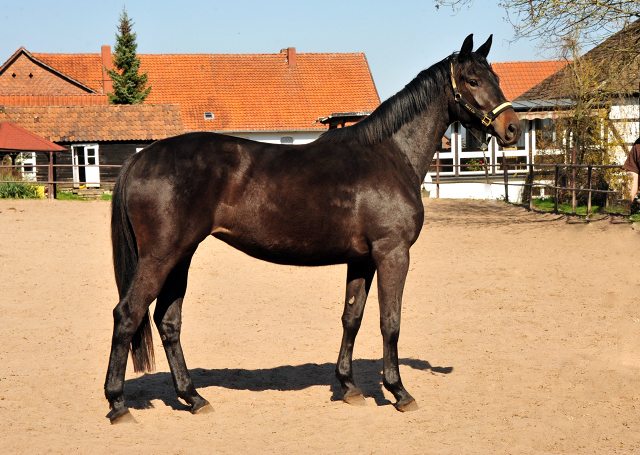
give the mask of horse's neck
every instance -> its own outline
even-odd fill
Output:
[[[448,109],[448,102],[443,98],[447,95],[445,90],[442,100],[433,102],[423,113],[401,127],[390,139],[395,142],[396,146],[403,152],[421,184],[427,173],[436,150],[440,143],[450,123],[450,117]]]

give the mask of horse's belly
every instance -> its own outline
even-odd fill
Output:
[[[266,231],[246,232],[242,233],[226,228],[214,228],[212,235],[239,250],[253,257],[270,262],[290,265],[313,266],[346,263],[369,254],[367,241],[355,239],[351,236],[341,235],[337,232],[330,236],[321,235],[317,232],[312,235],[286,235],[292,233],[282,232],[276,235],[269,235]]]

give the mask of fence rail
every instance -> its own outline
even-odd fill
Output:
[[[595,189],[591,188],[593,170],[606,169],[616,169],[623,170],[622,166],[618,165],[558,164],[530,163],[507,163],[507,159],[503,151],[501,167],[503,178],[503,183],[488,180],[490,174],[494,178],[499,175],[496,171],[497,163],[488,164],[486,161],[481,165],[484,169],[485,181],[474,181],[466,180],[465,183],[481,183],[493,185],[504,185],[505,201],[509,202],[508,186],[519,186],[528,188],[529,209],[533,210],[533,201],[532,192],[534,187],[542,187],[554,190],[554,212],[558,214],[558,191],[563,190],[572,192],[572,212],[576,213],[576,195],[580,192],[588,192],[587,209],[587,216],[591,215],[591,197],[593,193],[601,193],[609,195],[621,194],[621,191]],[[479,164],[441,164],[436,157],[436,163],[431,165],[435,168],[436,180],[435,184],[438,198],[441,184],[459,183],[459,180],[447,182],[440,181],[440,168],[457,168],[461,169],[471,167],[477,168]],[[554,185],[534,181],[535,168],[551,168],[555,171]],[[561,168],[572,169],[572,187],[565,187],[559,186],[559,172]],[[587,186],[583,189],[576,186],[577,173],[578,169],[587,169]],[[521,172],[527,170],[527,178],[525,183],[509,183],[509,174]],[[626,199],[617,199],[618,202],[632,202]],[[489,168],[493,168],[491,174],[489,172]]]
[[[594,169],[618,169],[622,170],[622,166],[616,165],[553,164],[533,163],[507,163],[507,159],[503,151],[501,167],[503,178],[503,183],[488,180],[491,174],[493,178],[499,175],[496,171],[497,163],[488,164],[485,160],[484,164],[441,164],[439,158],[431,166],[435,167],[436,181],[436,197],[440,198],[440,184],[459,183],[459,180],[448,182],[442,182],[440,168],[453,168],[459,170],[467,169],[471,167],[476,168],[473,174],[466,174],[470,176],[485,174],[485,181],[466,180],[465,183],[481,183],[493,185],[504,185],[505,195],[505,201],[509,202],[508,186],[522,186],[528,189],[529,209],[533,208],[532,192],[534,187],[543,187],[554,191],[554,212],[558,214],[558,191],[562,190],[572,192],[572,207],[574,214],[576,207],[576,193],[583,192],[588,192],[587,215],[591,215],[591,197],[592,193],[620,194],[620,191],[591,189],[592,173]],[[48,170],[46,180],[37,180],[32,183],[48,186],[48,199],[55,199],[56,185],[61,184],[79,183],[53,179],[57,168],[121,168],[122,165],[55,164],[54,164],[50,159],[49,164],[0,165],[0,174],[3,169],[19,170],[23,174],[37,174],[37,168],[44,168]],[[554,185],[534,181],[535,168],[553,168],[555,176]],[[559,187],[559,172],[561,168],[573,169],[572,182],[572,187]],[[577,169],[587,169],[587,188],[576,188],[576,173]],[[509,175],[527,170],[527,182],[523,183],[509,182]],[[25,183],[25,180],[1,180],[6,183]],[[97,183],[114,183],[112,182],[83,182],[88,184]],[[478,171],[477,167],[483,167],[485,171]],[[488,168],[493,168],[490,174]],[[627,201],[622,198],[617,201]],[[28,172],[24,169],[33,169]],[[447,175],[452,173],[447,171]]]

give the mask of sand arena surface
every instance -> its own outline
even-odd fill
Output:
[[[212,238],[202,243],[193,260],[184,310],[183,349],[195,384],[216,412],[194,417],[176,397],[160,340],[154,328],[158,371],[144,376],[135,375],[129,363],[125,393],[138,425],[110,425],[103,390],[117,293],[111,263],[108,202],[0,200],[0,340],[0,452],[5,453],[132,453],[141,454],[258,453],[443,454],[634,453],[640,451],[640,296],[639,227],[605,220],[587,224],[489,201],[426,200],[426,222],[420,238],[411,251],[412,261],[405,291],[399,350],[403,382],[421,408],[405,415],[396,411],[380,381],[382,346],[376,288],[372,289],[354,353],[354,376],[367,398],[367,407],[344,405],[334,371],[340,342],[346,266],[315,268],[284,267],[257,261]]]

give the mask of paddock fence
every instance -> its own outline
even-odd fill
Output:
[[[441,180],[441,169],[458,169],[462,172],[472,168],[473,172],[463,172],[472,178],[463,181],[467,183],[479,183],[491,185],[504,185],[504,200],[509,203],[509,187],[524,187],[528,197],[529,209],[533,211],[533,189],[537,187],[552,190],[554,199],[554,213],[558,213],[559,191],[572,192],[572,212],[576,213],[577,195],[581,192],[587,193],[587,216],[591,215],[592,209],[592,194],[599,193],[606,195],[607,206],[612,206],[617,203],[624,203],[631,204],[631,200],[620,198],[622,191],[596,189],[592,188],[593,176],[594,171],[614,169],[625,173],[621,165],[552,164],[536,163],[508,163],[503,151],[501,163],[493,162],[489,165],[489,160],[485,160],[482,164],[441,164],[437,156],[431,166],[435,171],[430,170],[430,175],[435,174],[435,180],[430,183],[436,187],[436,197],[440,198],[440,185],[460,183],[459,179]],[[571,187],[560,186],[560,169],[571,169]],[[577,173],[582,170],[586,170],[586,186],[577,188]],[[525,174],[525,182],[521,183],[512,181],[514,174]],[[545,177],[546,182],[535,182],[536,175]],[[473,177],[481,178],[484,173],[484,180],[473,179]],[[502,182],[496,181],[502,173]],[[548,183],[552,176],[554,183]],[[482,171],[478,172],[478,167],[483,167]]]
[[[504,151],[500,165],[495,161],[490,165],[486,159],[482,164],[455,164],[451,163],[441,164],[438,155],[430,167],[435,169],[435,177],[436,197],[440,198],[440,185],[460,183],[459,179],[445,181],[441,179],[441,169],[447,169],[445,175],[450,174],[451,168],[462,172],[470,178],[463,182],[468,183],[480,183],[492,185],[504,185],[504,200],[509,203],[509,186],[522,187],[528,192],[529,209],[533,210],[533,188],[539,187],[554,191],[554,213],[558,213],[558,191],[568,191],[572,193],[572,206],[574,214],[576,210],[576,195],[581,192],[587,192],[587,216],[591,215],[592,207],[592,193],[603,193],[607,195],[607,203],[611,205],[622,202],[630,203],[631,201],[613,197],[620,195],[620,191],[596,189],[592,188],[592,178],[594,170],[609,169],[617,169],[622,171],[622,166],[614,165],[549,164],[535,163],[508,163]],[[47,196],[50,200],[55,198],[57,185],[113,185],[116,181],[84,182],[76,182],[72,180],[55,180],[55,170],[59,168],[121,168],[121,165],[56,164],[51,161],[47,164],[36,164],[0,165],[0,176],[5,175],[4,169],[9,170],[9,175],[27,175],[38,176],[38,179],[2,179],[1,183],[31,183],[35,185],[43,185],[47,190]],[[572,187],[559,186],[560,172],[563,168],[572,170]],[[587,170],[586,187],[576,187],[577,171]],[[553,184],[535,181],[536,172],[547,177],[553,175]],[[523,184],[512,181],[513,175],[526,172],[526,180]],[[38,174],[37,168],[46,168],[46,179],[42,178],[44,173]],[[501,170],[503,182],[495,181],[496,176],[500,175]],[[474,179],[474,177],[480,177],[484,174],[484,180]]]

